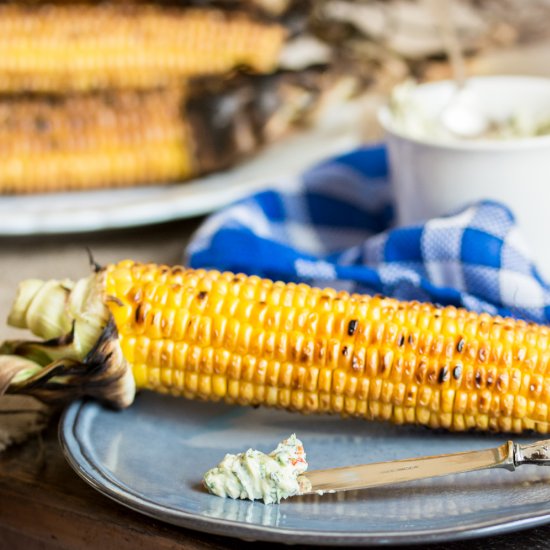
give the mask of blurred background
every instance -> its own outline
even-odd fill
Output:
[[[381,135],[373,113],[395,83],[411,76],[421,81],[450,77],[444,29],[437,18],[436,0],[213,0],[163,1],[122,0],[77,2],[37,1],[0,3],[0,193],[5,196],[74,190],[126,188],[141,185],[178,183],[230,168],[257,155],[266,145],[282,142],[293,133],[315,126],[329,111],[333,117],[350,102],[362,100],[359,117],[352,117],[356,140],[373,141]],[[506,73],[541,74],[550,72],[545,60],[548,53],[550,0],[457,0],[448,2],[452,20],[467,58],[468,74]],[[8,202],[10,211],[25,204]]]
[[[207,214],[246,194],[298,172],[317,161],[384,137],[375,115],[395,85],[410,78],[423,82],[452,78],[448,55],[449,35],[441,15],[441,4],[458,37],[468,75],[503,74],[550,75],[550,0],[168,0],[52,1],[0,1],[0,313],[6,318],[19,280],[33,277],[78,278],[88,272],[87,246],[101,265],[127,258],[170,264],[181,262],[186,244]],[[47,507],[42,504],[51,495],[85,511],[86,518],[94,496],[82,490],[80,501],[73,494],[74,479],[58,447],[53,429],[40,445],[13,450],[0,471],[13,472],[32,462],[37,470],[21,474],[39,516]],[[37,408],[39,415],[5,415],[16,406],[5,400],[0,449],[44,429],[45,408]],[[521,538],[458,545],[453,548],[548,548],[548,528]],[[30,510],[9,547],[28,548],[21,535],[35,518]],[[46,521],[43,529],[31,532],[47,541],[41,548],[54,548]],[[0,339],[21,337],[21,332],[1,324]],[[11,502],[18,500],[13,476],[4,483]],[[134,537],[141,519],[122,517]],[[90,514],[95,526],[104,527],[106,515]],[[45,455],[49,468],[41,468]]]

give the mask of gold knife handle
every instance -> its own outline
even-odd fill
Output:
[[[534,443],[525,445],[514,444],[514,464],[517,466],[524,464],[533,464],[537,465],[550,466],[550,440],[545,440]]]

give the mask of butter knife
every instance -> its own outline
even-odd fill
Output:
[[[488,469],[498,468],[513,471],[523,464],[550,465],[550,439],[530,444],[522,445],[509,441],[497,447],[488,449],[375,463],[310,471],[297,477],[301,488],[299,495],[332,493],[339,491],[356,490],[382,486],[410,481]]]

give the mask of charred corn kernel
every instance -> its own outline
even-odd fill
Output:
[[[329,393],[321,392],[319,395],[319,412],[327,412],[331,411],[331,397]]]
[[[107,89],[125,88],[142,89],[171,85],[191,76],[226,73],[238,66],[246,66],[257,72],[269,72],[274,69],[285,38],[285,30],[281,25],[254,20],[245,13],[230,12],[214,9],[181,9],[151,4],[118,5],[112,3],[27,6],[22,3],[9,3],[0,7],[0,91],[5,92],[58,92],[70,90]]]
[[[307,412],[314,412],[319,410],[319,400],[318,395],[319,394],[315,393],[308,392],[306,396],[305,402],[304,405],[304,410]]]

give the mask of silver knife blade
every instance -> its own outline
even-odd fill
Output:
[[[340,491],[363,489],[404,482],[492,468],[503,468],[513,471],[518,464],[514,459],[515,445],[511,440],[499,447],[481,450],[415,458],[319,470],[313,470],[299,476],[301,488],[300,494],[324,493]]]

